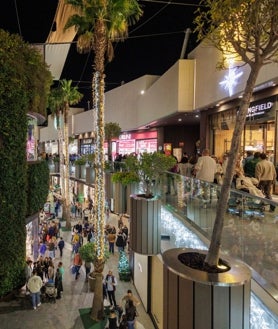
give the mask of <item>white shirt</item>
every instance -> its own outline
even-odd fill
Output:
[[[196,177],[197,179],[209,182],[213,182],[214,181],[214,177],[217,169],[217,165],[215,160],[209,156],[202,156],[200,157],[199,157],[197,162],[195,166],[196,173]]]

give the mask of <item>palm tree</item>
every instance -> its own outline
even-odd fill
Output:
[[[68,118],[70,105],[74,105],[78,103],[83,96],[78,90],[77,87],[72,87],[72,80],[61,80],[58,87],[52,90],[49,99],[49,106],[52,111],[58,116],[58,124],[57,124],[59,144],[60,168],[60,174],[63,197],[64,201],[63,208],[63,217],[66,218],[66,228],[71,229],[70,214],[70,207],[69,184],[69,155],[68,148],[69,144],[68,123]]]
[[[112,122],[106,122],[105,125],[105,138],[108,144],[108,161],[111,161],[112,159],[112,147],[111,142],[113,138],[117,138],[120,136],[121,132],[121,128],[118,123]]]
[[[91,315],[92,319],[99,320],[103,317],[102,286],[102,276],[104,265],[104,238],[105,206],[104,175],[105,164],[104,145],[104,114],[105,64],[106,60],[111,61],[114,53],[112,43],[113,41],[124,40],[128,34],[128,26],[138,21],[143,12],[136,0],[66,0],[67,3],[75,7],[78,13],[70,17],[65,26],[65,29],[75,26],[78,38],[77,43],[77,49],[80,53],[84,53],[94,51],[93,75],[92,86],[92,98],[93,108],[96,112],[96,153],[95,160],[96,165],[95,170],[96,175],[95,188],[95,205],[97,205],[95,217],[96,221],[96,233],[97,255],[96,259],[94,263],[95,271],[99,273],[96,282],[96,286]]]

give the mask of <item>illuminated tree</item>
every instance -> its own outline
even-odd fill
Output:
[[[96,112],[96,137],[95,142],[96,146],[95,157],[95,203],[96,234],[97,256],[94,262],[94,268],[97,269],[98,275],[96,279],[96,287],[93,302],[91,316],[93,320],[101,320],[103,313],[102,282],[102,274],[104,266],[104,239],[105,205],[104,174],[105,165],[104,142],[104,114],[105,64],[106,60],[111,61],[113,57],[113,50],[112,41],[124,40],[128,34],[128,26],[136,22],[143,15],[137,0],[67,0],[66,2],[76,8],[78,13],[70,17],[66,24],[65,29],[75,26],[78,38],[77,43],[77,49],[80,53],[84,53],[94,50],[94,55],[92,89],[92,100],[93,108]]]
[[[61,80],[58,87],[53,89],[49,97],[49,105],[50,109],[54,112],[57,117],[58,121],[57,127],[58,131],[59,144],[60,166],[60,175],[63,197],[63,216],[66,220],[66,227],[71,229],[70,214],[70,205],[69,182],[69,143],[68,124],[68,120],[70,105],[74,105],[78,103],[83,96],[78,90],[77,87],[72,87],[72,80]]]
[[[240,148],[241,135],[244,127],[249,105],[259,72],[263,66],[278,60],[278,37],[277,33],[278,13],[278,0],[205,0],[200,3],[204,5],[199,12],[195,22],[197,26],[196,30],[199,35],[199,39],[206,39],[214,46],[222,52],[223,59],[219,66],[223,68],[227,67],[231,61],[240,61],[239,65],[248,64],[250,71],[240,104],[232,139],[228,164],[221,191],[216,213],[216,217],[208,253],[205,261],[205,265],[210,268],[216,268],[218,264],[225,213],[228,202],[231,184],[235,165]]]

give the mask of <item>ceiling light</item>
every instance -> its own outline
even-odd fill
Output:
[[[142,95],[146,92],[144,90],[141,90],[140,94]]]

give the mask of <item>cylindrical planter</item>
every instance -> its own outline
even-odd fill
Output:
[[[229,271],[222,273],[210,273],[192,268],[184,264],[178,259],[179,255],[187,252],[205,254],[205,251],[179,248],[167,250],[163,255],[164,266],[163,281],[163,304],[164,308],[163,319],[163,329],[249,329],[250,304],[251,288],[251,273],[248,267],[242,262],[225,256],[225,260],[231,267]]]
[[[155,255],[159,253],[161,248],[161,200],[154,198],[145,198],[138,195],[131,195],[131,203],[130,226],[130,246],[133,251],[141,254],[148,255]]]
[[[126,214],[130,215],[131,213],[131,200],[130,196],[136,193],[138,193],[138,184],[136,183],[131,183],[126,186]]]
[[[96,278],[90,275],[88,277],[88,281],[91,293],[92,291],[93,293],[95,289],[96,279]]]
[[[86,167],[86,183],[89,184],[93,184],[95,181],[95,169],[92,167]]]
[[[126,186],[118,182],[114,183],[113,184],[113,190],[114,208],[114,212],[117,213],[125,213],[126,209],[126,197],[127,199],[126,192]]]

